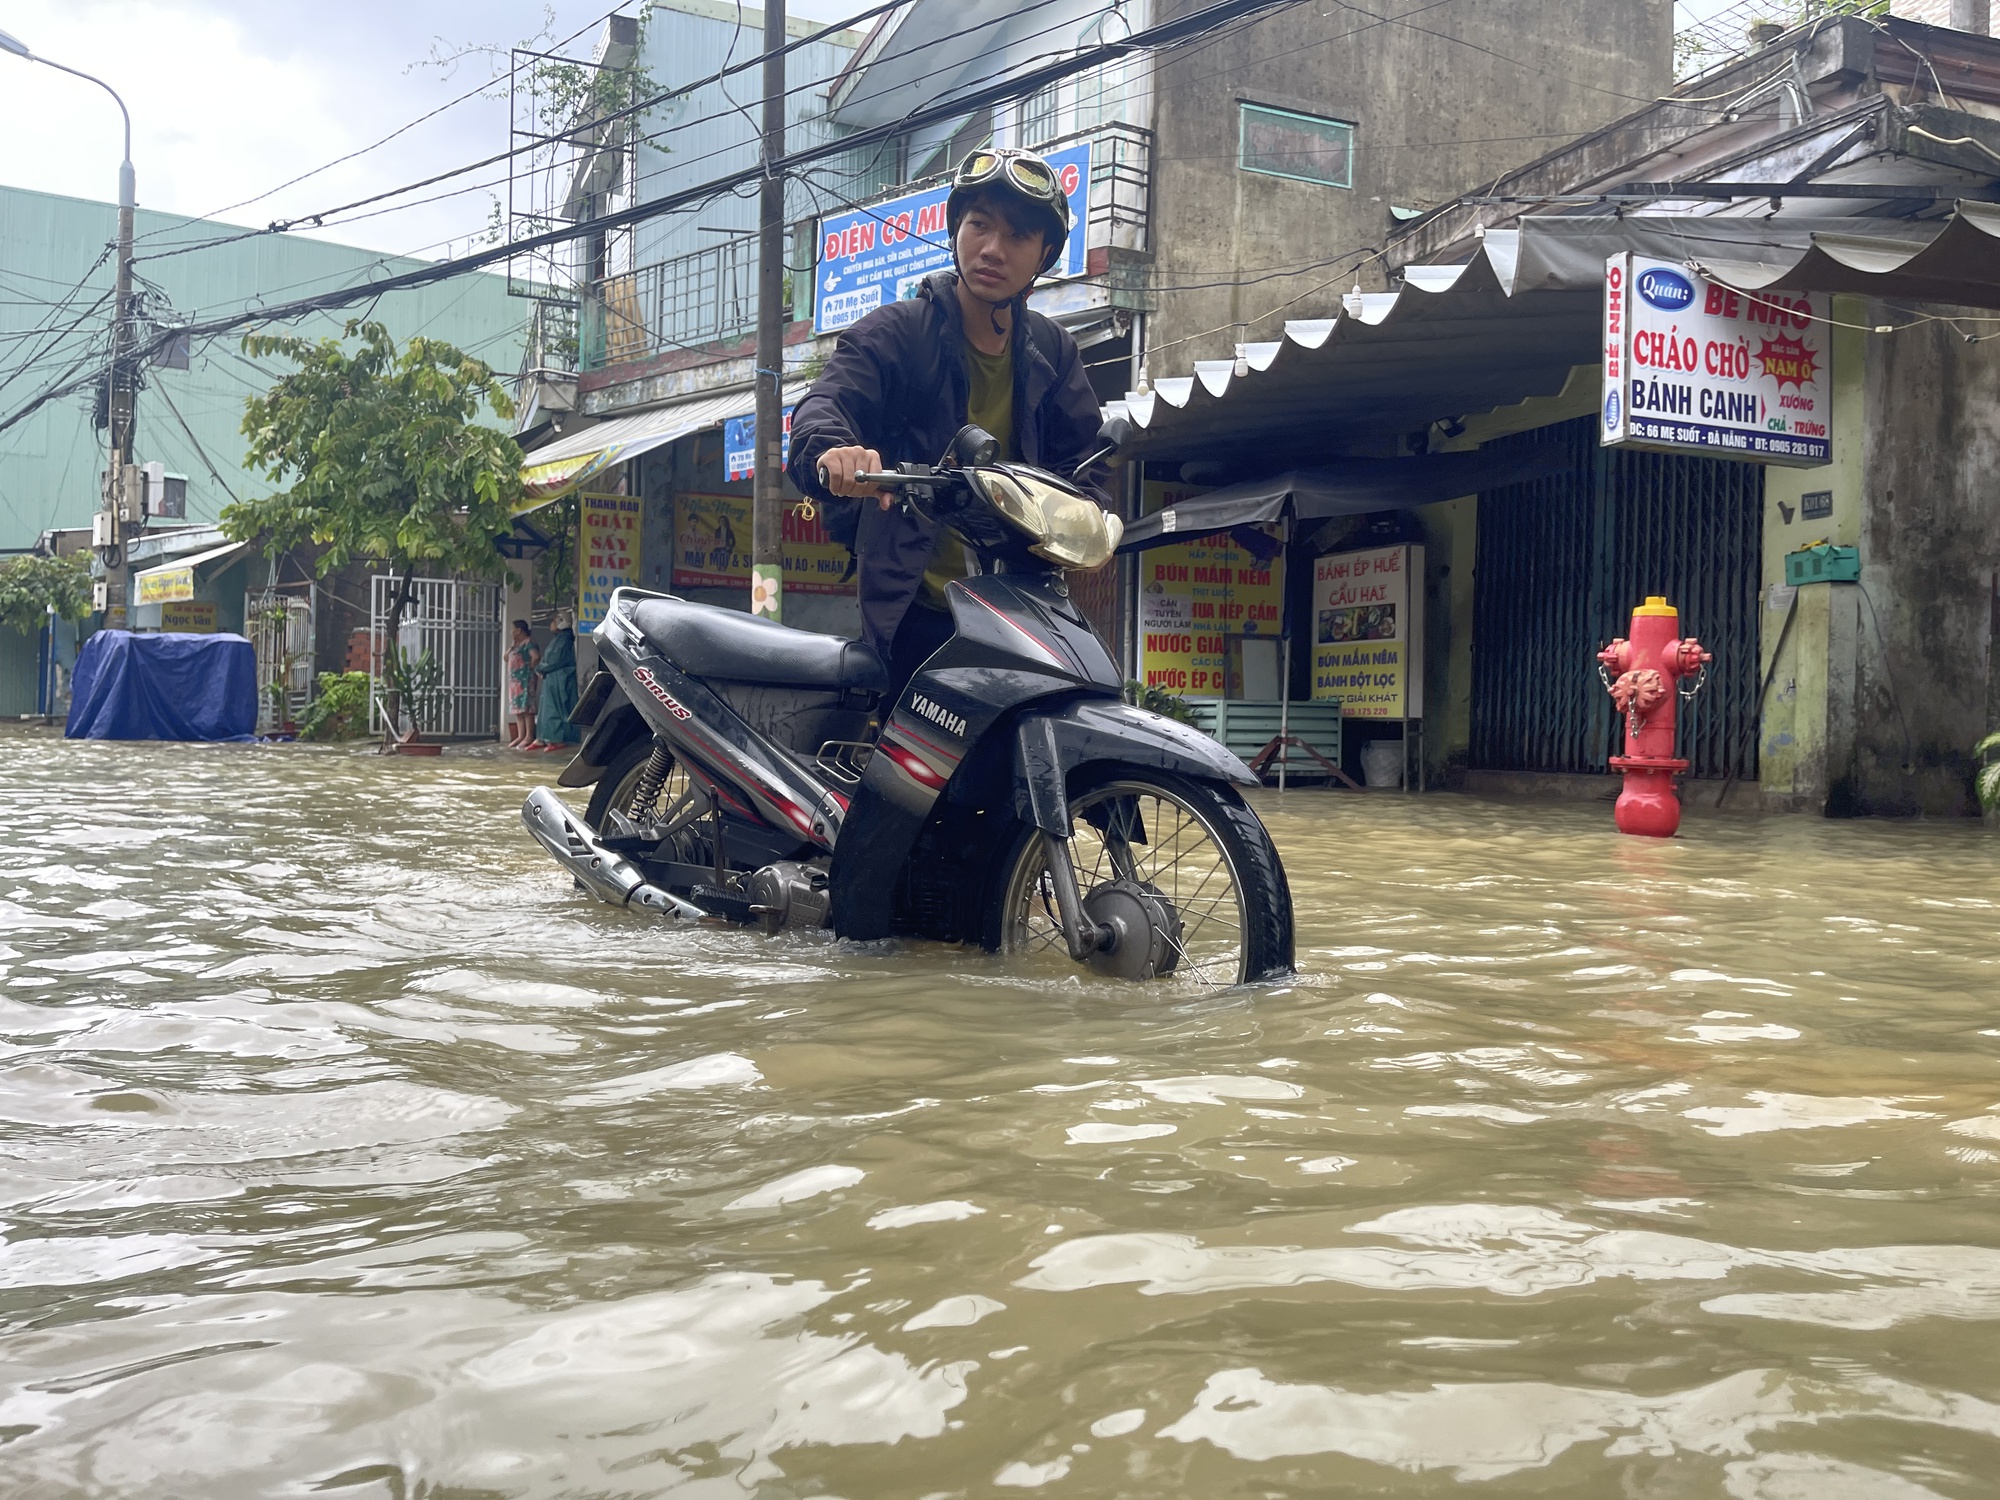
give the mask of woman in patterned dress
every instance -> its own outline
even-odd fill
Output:
[[[537,681],[540,652],[533,642],[528,621],[517,618],[512,625],[512,645],[507,654],[509,689],[508,745],[513,748],[528,748],[534,737],[537,702]]]

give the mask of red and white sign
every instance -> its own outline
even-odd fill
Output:
[[[1825,294],[1778,291],[1746,293],[1709,280],[1683,265],[1625,252],[1609,257],[1605,280],[1601,443],[1691,453],[1795,466],[1830,463],[1830,300]]]

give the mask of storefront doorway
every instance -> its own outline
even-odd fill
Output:
[[[1592,657],[1603,644],[1628,632],[1630,611],[1648,595],[1663,594],[1679,609],[1682,629],[1698,636],[1716,658],[1698,697],[1682,706],[1680,743],[1694,777],[1756,780],[1763,467],[1749,463],[1599,447],[1594,416],[1516,434],[1487,446],[1555,446],[1569,461],[1553,476],[1479,496],[1473,621],[1470,765],[1473,769],[1563,773],[1603,772],[1612,749],[1614,713]]]

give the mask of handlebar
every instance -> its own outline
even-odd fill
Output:
[[[913,474],[898,472],[860,472],[853,475],[853,482],[884,488],[891,488],[932,483],[936,476],[932,474]],[[821,487],[830,489],[830,477],[825,465],[820,465],[816,472]]]

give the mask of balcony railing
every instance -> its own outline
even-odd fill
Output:
[[[583,301],[576,339],[579,367],[587,371],[646,358],[678,348],[697,348],[752,336],[756,322],[758,247],[754,233],[726,239],[695,252],[593,282]],[[1046,152],[1087,140],[1091,148],[1090,202],[1086,225],[1086,244],[1091,253],[1113,248],[1141,253],[1149,248],[1150,160],[1154,137],[1150,129],[1112,121],[1042,142],[1036,149]],[[879,202],[947,181],[943,176],[902,184],[870,201]]]
[[[692,348],[750,336],[755,330],[757,310],[758,236],[750,234],[730,238],[686,255],[640,267],[593,283],[584,302],[580,343],[581,368],[591,370],[652,356],[676,348]]]

